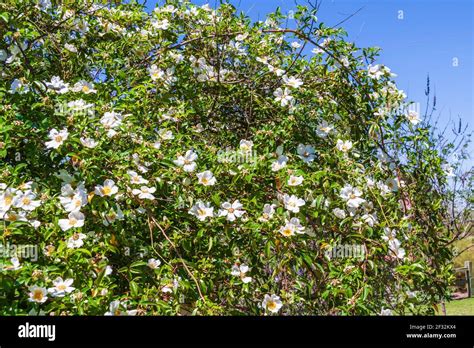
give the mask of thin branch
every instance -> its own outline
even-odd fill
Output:
[[[181,254],[178,250],[175,245],[170,239],[167,235],[165,231],[161,226],[156,220],[148,209],[147,210],[148,216],[151,220],[152,221],[154,226],[158,227],[158,228],[167,240],[178,255],[182,264],[187,272],[196,284],[199,295],[203,302],[206,302],[206,300],[202,293],[200,286],[197,280],[189,268],[186,264]]]
[[[366,7],[364,6],[358,9],[358,10],[347,17],[330,28],[333,29],[344,23],[357,14],[363,9]]]

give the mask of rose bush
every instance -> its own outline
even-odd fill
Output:
[[[228,3],[214,9],[184,1],[170,1],[148,13],[140,3],[92,4],[82,0],[56,5],[46,1],[7,1],[0,4],[0,60],[2,108],[0,114],[0,213],[3,244],[38,246],[38,260],[4,255],[1,268],[0,314],[96,315],[137,314],[157,315],[210,314],[312,314],[325,315],[434,313],[436,304],[447,296],[447,285],[451,281],[449,233],[443,226],[445,165],[420,114],[411,110],[403,92],[395,87],[390,69],[375,63],[377,48],[359,48],[345,40],[345,30],[326,26],[318,21],[316,8],[299,6],[290,19],[278,10],[262,22],[253,23]],[[357,254],[347,255],[348,246],[357,248]]]

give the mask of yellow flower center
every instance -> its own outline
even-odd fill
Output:
[[[61,143],[63,139],[62,136],[58,135],[57,134],[54,138],[55,141],[59,143],[60,141]]]
[[[38,289],[39,290],[34,290],[33,295],[33,299],[37,301],[41,301],[42,300],[44,296],[43,297],[43,293],[42,291]]]
[[[271,311],[275,310],[277,306],[277,305],[274,301],[271,301],[267,302],[267,309]]]
[[[61,291],[67,290],[65,289],[67,288],[65,284],[61,284],[57,286],[57,289]]]
[[[12,222],[17,221],[17,215],[15,214],[9,214],[7,218],[5,219],[8,221]]]
[[[13,198],[12,196],[8,196],[8,195],[4,198],[5,204],[6,205],[10,205],[12,202]]]
[[[104,186],[102,190],[104,195],[110,195],[111,191],[111,188],[108,186]]]
[[[282,231],[284,236],[290,236],[294,233],[293,232],[290,228],[286,228]]]
[[[69,224],[70,226],[74,226],[77,222],[77,219],[73,218],[70,218],[69,220]]]
[[[83,93],[84,92],[86,92],[90,91],[90,88],[86,85],[85,84],[82,88]]]

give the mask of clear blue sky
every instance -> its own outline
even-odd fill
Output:
[[[422,114],[427,99],[424,94],[427,74],[430,76],[432,92],[436,90],[437,102],[437,111],[434,118],[438,117],[441,127],[461,117],[464,123],[470,123],[470,129],[474,129],[474,75],[473,71],[474,59],[473,53],[474,47],[474,1],[470,0],[323,0],[317,18],[327,25],[334,25],[363,7],[363,9],[342,25],[349,35],[349,40],[354,42],[359,47],[377,46],[383,48],[378,62],[386,65],[399,76],[395,79],[399,89],[403,89],[411,101],[420,102]],[[284,13],[295,8],[295,1],[273,0],[230,0],[234,6],[255,20],[264,20],[267,14],[280,7]],[[218,1],[192,0],[197,5],[209,4],[214,7]],[[146,2],[151,10],[158,1],[150,0]],[[471,152],[474,158],[474,146],[470,145]],[[399,18],[402,10],[404,19]],[[456,59],[458,66],[452,66]],[[304,0],[297,2],[304,5]]]

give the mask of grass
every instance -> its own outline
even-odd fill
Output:
[[[449,302],[446,302],[446,311],[447,315],[474,315],[474,298],[473,297],[464,299],[457,300],[453,300]],[[474,248],[471,248],[455,258],[454,263],[454,267],[464,267],[464,261],[474,261]],[[471,245],[474,245],[474,236],[472,235],[454,243],[456,249],[460,251]]]
[[[454,300],[446,303],[446,311],[447,315],[474,315],[474,298],[465,298],[467,299]]]

